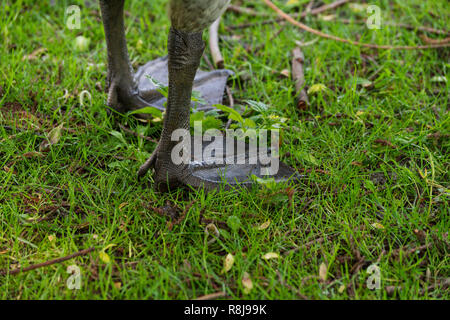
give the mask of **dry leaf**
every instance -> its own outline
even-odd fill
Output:
[[[128,202],[123,202],[125,203],[121,203],[119,206],[119,210],[122,210],[124,206],[125,207],[127,204],[128,206]]]
[[[313,85],[309,88],[307,93],[309,94],[313,94],[319,92],[321,92],[327,89],[327,87],[325,85],[321,84],[315,84]]]
[[[271,221],[270,219],[268,220],[256,228],[261,231],[261,230],[265,230],[266,229],[270,226]]]
[[[205,233],[208,235],[213,235],[217,237],[219,237],[220,234],[218,229],[212,222],[205,227]]]
[[[281,71],[280,74],[287,78],[291,77],[290,76],[290,71],[287,69],[285,69]]]
[[[319,268],[319,277],[322,281],[326,281],[327,277],[327,265],[325,263],[321,263],[320,267]]]
[[[34,60],[40,56],[42,54],[47,51],[47,48],[42,47],[35,50],[30,54],[29,55],[25,55],[22,59],[22,61],[29,60]]]
[[[279,254],[278,254],[274,252],[268,252],[270,253],[265,253],[267,254],[263,255],[263,259],[267,260],[271,259],[275,259],[280,257]]]
[[[99,254],[99,258],[105,263],[110,263],[111,261],[110,257],[109,256],[106,252],[102,251],[100,251]]]
[[[40,152],[32,151],[30,152],[24,153],[22,156],[25,158],[30,158],[37,157],[41,158],[45,155]]]
[[[61,123],[58,127],[52,129],[49,134],[47,139],[43,141],[42,142],[39,148],[40,152],[46,152],[50,150],[50,146],[51,146],[59,142],[60,138],[61,138],[63,125],[65,123]]]
[[[114,287],[118,289],[121,289],[122,285],[122,283],[120,282],[114,282]]]
[[[251,278],[250,280],[250,276],[246,271],[243,275],[242,282],[243,288],[244,286],[243,293],[245,294],[249,294],[253,287],[253,284]]]
[[[332,14],[330,15],[319,15],[319,19],[321,19],[323,21],[331,21],[335,19],[336,17],[336,15]]]
[[[382,224],[378,223],[375,223],[371,224],[371,226],[377,229],[384,230],[385,228]]]
[[[233,255],[229,253],[225,258],[223,268],[221,273],[225,273],[229,271],[232,267],[234,263],[235,260]]]

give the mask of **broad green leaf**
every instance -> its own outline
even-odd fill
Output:
[[[143,107],[145,108],[138,109],[133,111],[129,113],[129,115],[138,114],[150,114],[155,117],[157,118],[161,118],[163,117],[163,113],[158,109],[154,107]]]
[[[252,100],[248,100],[244,101],[250,106],[250,108],[260,113],[263,113],[269,110],[269,105],[265,104],[264,103]]]
[[[235,110],[229,107],[222,105],[218,104],[213,106],[220,110],[229,114],[229,119],[242,123],[244,123],[244,120],[240,114]]]

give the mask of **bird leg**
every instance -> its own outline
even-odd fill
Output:
[[[124,7],[124,0],[100,0],[100,5],[107,46],[108,64],[107,84],[108,96],[108,106],[119,112],[123,113],[135,109],[142,108],[149,105],[145,100],[141,98],[137,89],[137,84],[134,78],[133,68],[130,63],[128,53],[125,35],[125,31],[123,11]]]
[[[202,37],[202,32],[187,32],[178,30],[172,27],[169,34],[168,46],[169,56],[169,89],[167,109],[164,120],[162,134],[159,144],[150,159],[140,168],[138,175],[142,176],[151,168],[155,169],[154,180],[158,189],[164,191],[174,188],[187,185],[196,188],[203,187],[208,190],[216,189],[222,185],[226,190],[236,185],[245,186],[253,185],[252,175],[265,178],[262,161],[250,162],[252,154],[247,143],[239,155],[236,141],[233,137],[231,148],[227,143],[227,137],[217,136],[220,147],[214,152],[221,154],[209,162],[208,156],[204,157],[205,151],[210,145],[211,141],[204,141],[203,137],[198,140],[190,135],[190,104],[194,79],[205,46]],[[180,163],[175,163],[174,156],[178,155],[174,150],[181,143],[176,139],[172,139],[174,133],[181,129],[185,133],[181,140],[184,145],[183,154],[188,151],[188,158]],[[272,177],[277,181],[286,181],[295,175],[295,171],[281,162],[279,169]],[[231,161],[224,161],[228,154],[232,155]],[[195,148],[200,151],[196,155]],[[201,160],[195,158],[199,155]]]
[[[157,185],[161,189],[165,189],[165,187],[176,187],[184,184],[185,180],[189,180],[190,169],[188,163],[184,163],[176,165],[172,160],[171,153],[177,142],[172,141],[172,135],[175,131],[180,129],[189,132],[190,126],[190,116],[191,98],[194,79],[205,47],[202,37],[202,32],[195,32],[191,33],[177,30],[172,27],[169,32],[168,45],[169,63],[168,61],[169,73],[169,87],[167,107],[160,142],[150,160],[139,171],[139,176],[143,175],[153,166],[155,169],[155,175],[154,179]]]
[[[100,4],[108,51],[108,74],[107,78],[108,96],[108,106],[122,113],[152,105],[157,90],[148,87],[147,70],[151,75],[161,73],[168,74],[168,85],[169,89],[161,139],[151,158],[142,166],[138,173],[141,177],[151,168],[155,169],[154,179],[157,186],[162,191],[181,186],[202,187],[208,190],[215,189],[222,185],[227,188],[237,185],[252,186],[251,176],[264,177],[262,162],[251,163],[248,144],[243,153],[235,152],[231,162],[213,162],[209,157],[196,159],[196,148],[200,150],[201,155],[209,148],[209,142],[202,139],[198,140],[190,136],[190,112],[192,91],[196,84],[205,89],[206,96],[210,97],[212,92],[218,93],[218,98],[212,104],[220,102],[228,73],[223,71],[215,71],[205,75],[197,72],[205,46],[202,37],[203,30],[219,17],[230,0],[170,0],[172,22],[168,42],[168,60],[156,59],[158,68],[151,64],[143,67],[135,74],[129,60],[126,42],[123,12],[125,0],[100,0]],[[194,149],[184,161],[174,161],[172,153],[180,143],[172,140],[172,135],[181,129],[186,133],[182,141],[187,146],[182,150]],[[280,163],[280,167],[273,177],[276,181],[285,181],[295,175],[293,170],[285,164]],[[234,144],[223,149],[224,153],[237,150]],[[226,139],[218,137],[218,141],[223,143]],[[245,162],[239,162],[237,158],[243,158]]]
[[[108,65],[107,84],[108,98],[107,105],[120,113],[124,113],[150,106],[163,110],[167,99],[159,92],[148,76],[164,84],[168,83],[168,73],[167,58],[159,58],[149,62],[134,72],[129,60],[125,32],[124,18],[123,13],[125,0],[100,0],[100,6],[107,45]],[[215,70],[210,72],[199,71],[195,77],[194,88],[207,101],[206,105],[197,105],[197,110],[204,110],[213,109],[212,105],[221,103],[227,78],[233,73],[227,70]],[[144,118],[149,116],[144,114],[137,115]]]

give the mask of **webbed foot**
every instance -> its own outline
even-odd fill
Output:
[[[257,179],[269,179],[275,182],[299,182],[302,176],[289,166],[280,161],[278,157],[273,156],[269,150],[263,154],[253,152],[246,143],[243,151],[238,152],[238,140],[234,138],[233,149],[227,148],[227,140],[223,137],[216,137],[214,151],[211,152],[211,142],[202,142],[198,151],[194,149],[200,144],[191,137],[191,143],[186,147],[191,149],[189,160],[179,163],[179,149],[174,153],[158,145],[153,154],[145,164],[138,171],[138,177],[144,176],[150,169],[154,169],[153,179],[159,191],[167,191],[184,186],[189,186],[196,189],[203,188],[208,191],[222,188],[226,190],[241,187],[247,188],[257,184]]]

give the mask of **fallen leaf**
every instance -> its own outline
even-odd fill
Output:
[[[249,274],[246,272],[245,272],[241,281],[244,288],[243,291],[244,294],[248,295],[253,288],[253,284]]]
[[[48,138],[42,142],[39,148],[40,153],[41,152],[46,152],[50,150],[50,146],[51,146],[59,142],[60,139],[62,134],[63,124],[65,123],[61,123],[58,127],[53,128],[48,135]]]
[[[223,268],[221,273],[225,273],[229,271],[232,267],[234,263],[235,259],[233,255],[229,253],[225,258]]]
[[[336,15],[332,14],[330,15],[319,15],[319,19],[321,19],[323,21],[331,21],[335,19],[336,17]]]
[[[208,235],[213,235],[217,237],[219,237],[220,234],[218,229],[212,222],[205,227],[205,233]]]
[[[383,230],[386,228],[381,224],[376,222],[376,223],[371,224],[371,226],[377,229]]]
[[[270,226],[271,222],[270,218],[269,220],[268,220],[256,228],[261,231],[261,230],[265,230],[266,229]]]
[[[322,281],[326,281],[327,277],[327,271],[328,273],[327,266],[325,263],[321,263],[320,267],[319,268],[319,277]]]
[[[37,59],[39,56],[47,51],[47,48],[42,47],[35,50],[30,54],[29,55],[25,55],[22,59],[22,61],[28,60],[28,61]]]
[[[109,256],[106,252],[102,251],[99,252],[99,257],[103,262],[108,264],[109,262],[110,264],[111,260]]]
[[[279,258],[279,254],[278,254],[274,252],[269,252],[263,255],[263,259],[265,259],[266,260]]]
[[[313,85],[309,88],[307,93],[310,94],[316,93],[324,91],[324,90],[328,88],[325,85],[321,84],[315,84]]]
[[[288,78],[290,77],[290,73],[288,69],[285,69],[281,71],[280,74],[287,78]]]
[[[30,152],[24,153],[22,156],[25,158],[30,158],[37,157],[41,158],[45,155],[40,152],[32,151]]]
[[[123,202],[125,203],[121,203],[119,206],[119,210],[122,210],[127,204],[128,206],[128,202]]]
[[[445,83],[447,82],[447,78],[444,76],[436,76],[430,79],[432,80],[429,81],[434,82],[445,82]]]

